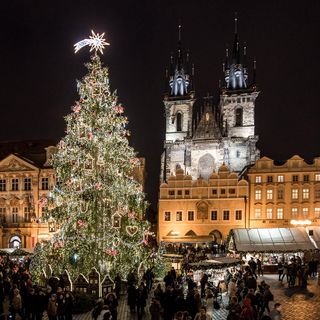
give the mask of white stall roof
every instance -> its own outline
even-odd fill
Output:
[[[279,251],[286,252],[290,252],[315,249],[315,247],[311,241],[304,227],[297,227],[295,228],[271,228],[249,229],[233,229],[233,238],[236,251],[241,252],[275,252]]]
[[[316,226],[309,226],[307,229],[308,232],[317,249],[320,249],[320,227]]]

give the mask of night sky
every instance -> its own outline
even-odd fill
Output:
[[[257,58],[257,81],[261,92],[256,102],[256,133],[260,135],[259,147],[262,154],[278,160],[285,160],[297,153],[308,161],[320,153],[320,132],[319,128],[320,106],[319,100],[320,86],[320,14],[320,1],[301,2],[272,0],[264,1],[234,1],[202,0],[194,1],[156,0],[112,1],[74,0],[55,1],[11,0],[2,2],[0,13],[1,37],[0,64],[1,72],[1,121],[0,140],[35,139],[58,139],[64,135],[64,118],[77,97],[75,80],[81,78],[86,71],[82,64],[90,59],[88,50],[82,49],[76,56],[73,52],[73,44],[89,36],[91,28],[98,32],[106,32],[107,40],[112,45],[106,50],[102,60],[109,66],[112,88],[117,90],[120,100],[124,105],[130,122],[131,144],[146,159],[148,176],[145,190],[155,209],[158,189],[160,159],[164,136],[164,108],[162,102],[165,89],[164,75],[171,51],[177,49],[178,23],[182,22],[182,41],[184,49],[190,49],[191,60],[195,65],[195,86],[197,99],[210,93],[217,96],[219,79],[222,79],[222,65],[226,47],[233,43],[234,13],[238,13],[240,42],[247,42],[249,59]]]

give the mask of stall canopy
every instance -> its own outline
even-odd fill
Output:
[[[298,227],[294,228],[272,228],[250,229],[233,229],[231,232],[234,250],[238,252],[291,252],[316,249],[315,247],[306,231],[305,227]]]
[[[308,233],[314,244],[317,249],[320,249],[320,227],[315,226],[311,226],[307,228],[308,232]]]

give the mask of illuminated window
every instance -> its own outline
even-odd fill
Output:
[[[255,183],[261,183],[262,181],[262,177],[260,176],[256,176],[255,179]]]
[[[176,130],[178,131],[182,131],[182,115],[179,111],[176,116],[176,122],[177,120],[176,125]]]
[[[224,210],[223,213],[223,220],[229,220],[230,214],[229,210]]]
[[[239,158],[240,156],[240,151],[238,149],[236,152],[236,157]]]
[[[273,217],[273,209],[271,208],[267,208],[266,212],[267,218],[268,219],[272,219]]]
[[[6,191],[6,180],[4,179],[0,179],[0,191]]]
[[[298,199],[299,195],[298,194],[298,189],[292,189],[292,199]]]
[[[11,187],[12,185],[12,191],[18,191],[19,189],[19,179],[15,178],[11,180],[12,184]]]
[[[315,189],[315,198],[320,198],[320,189]]]
[[[302,213],[304,217],[307,217],[309,212],[309,208],[305,208],[307,207],[303,208],[302,209]]]
[[[217,220],[217,211],[215,210],[213,211],[211,211],[211,220]]]
[[[235,219],[238,220],[242,220],[242,210],[236,210],[235,213]]]
[[[24,220],[25,222],[29,222],[31,221],[30,208],[31,207],[24,207]]]
[[[284,182],[284,176],[282,175],[278,175],[277,178],[277,182],[281,182],[279,183]]]
[[[45,177],[46,178],[42,178],[41,181],[41,186],[42,190],[49,190],[49,178]]]
[[[166,221],[171,221],[171,212],[165,212],[164,219]]]
[[[320,174],[315,174],[315,181],[320,181]]]
[[[272,183],[273,181],[273,176],[267,176],[267,181],[268,183]]]
[[[268,189],[267,192],[267,198],[268,200],[272,200],[273,198],[273,190],[272,189]]]
[[[188,211],[188,221],[193,221],[194,219],[194,211]]]
[[[292,208],[291,209],[291,216],[293,217],[297,217],[298,213],[298,208],[294,207]]]
[[[302,192],[303,198],[304,199],[309,199],[309,189],[303,189],[303,194]]]
[[[278,200],[283,200],[284,198],[284,190],[282,189],[278,189],[277,192],[277,196]]]
[[[293,175],[292,178],[293,183],[294,182],[298,182],[298,175]]]
[[[255,200],[261,200],[261,191],[262,190],[259,189],[255,190]]]
[[[318,207],[316,208],[314,208],[314,210],[315,218],[319,219],[320,217],[320,208]]]
[[[277,208],[277,219],[283,219],[283,208]]]
[[[182,211],[177,211],[176,214],[176,221],[182,221]]]
[[[255,218],[261,218],[261,208],[255,208]]]
[[[13,207],[12,210],[12,221],[13,223],[17,223],[18,221],[18,209],[17,207]]]
[[[0,207],[0,216],[1,220],[0,222],[2,223],[6,223],[6,208],[4,207]]]
[[[31,189],[31,178],[24,178],[24,190],[26,191],[30,191]]]
[[[309,175],[304,175],[303,178],[304,183],[305,182],[309,182]]]
[[[175,191],[173,190],[169,190],[169,194],[170,196],[174,196],[175,195]]]

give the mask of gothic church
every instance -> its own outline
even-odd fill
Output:
[[[201,115],[194,112],[196,98],[193,86],[194,68],[190,66],[189,55],[184,53],[181,41],[181,29],[179,25],[179,38],[177,51],[175,56],[171,56],[170,68],[167,72],[168,91],[164,99],[166,126],[164,149],[161,159],[161,174],[160,179],[162,183],[178,169],[181,169],[194,180],[200,177],[206,179],[222,165],[227,165],[231,171],[240,172],[248,165],[252,164],[259,159],[260,153],[256,146],[259,137],[255,133],[255,124],[254,120],[255,108],[255,101],[259,93],[255,81],[255,62],[252,80],[249,79],[246,61],[246,46],[240,46],[237,29],[237,19],[235,19],[235,30],[233,48],[230,56],[227,48],[226,53],[226,60],[223,67],[224,75],[224,84],[220,89],[218,103],[214,106],[210,97],[202,99]]]

